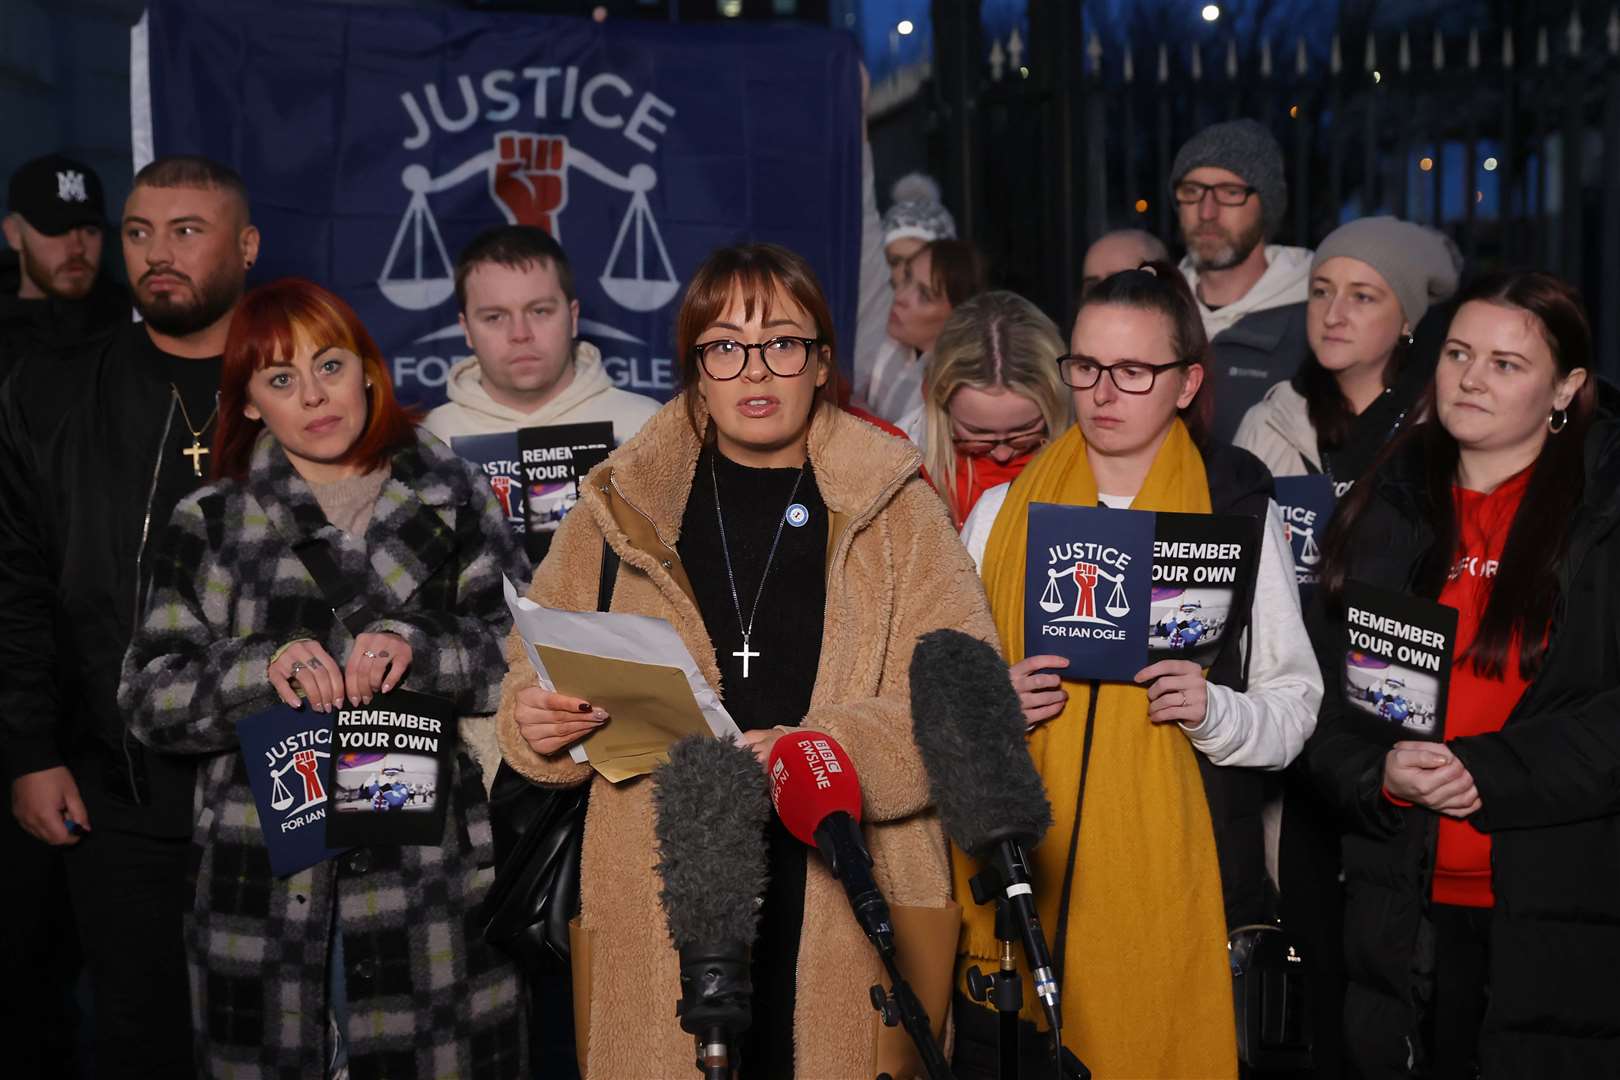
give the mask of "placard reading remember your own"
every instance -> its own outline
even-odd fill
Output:
[[[1026,556],[1025,653],[1063,655],[1071,663],[1062,676],[1072,680],[1130,681],[1136,672],[1159,659],[1186,659],[1206,667],[1220,651],[1233,608],[1247,603],[1260,540],[1259,522],[1248,517],[1145,512],[1037,503],[1030,505]]]
[[[387,843],[437,846],[442,840],[451,771],[449,764],[457,744],[455,712],[449,701],[399,689],[376,695],[366,705],[338,709],[331,722],[334,764],[326,825],[326,842],[334,847]]]
[[[1343,672],[1345,697],[1352,708],[1398,727],[1403,738],[1443,739],[1447,690],[1457,631],[1457,611],[1445,605],[1353,580],[1345,583],[1344,594],[1346,633]]]

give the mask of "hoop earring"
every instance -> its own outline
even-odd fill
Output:
[[[1553,434],[1559,433],[1567,426],[1568,420],[1567,409],[1556,409],[1549,412],[1548,423],[1549,431]]]

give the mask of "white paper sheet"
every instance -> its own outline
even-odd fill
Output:
[[[683,671],[704,718],[714,735],[740,741],[741,733],[707,681],[676,630],[668,621],[654,617],[610,612],[574,612],[546,608],[521,596],[508,578],[504,582],[505,598],[526,652],[544,689],[556,690],[535,648],[537,644],[608,658],[675,667]],[[589,761],[583,742],[569,748],[573,761],[583,764]]]

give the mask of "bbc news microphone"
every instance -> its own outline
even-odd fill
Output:
[[[910,667],[913,736],[929,779],[931,796],[947,835],[960,849],[983,864],[985,871],[972,882],[976,901],[1004,903],[1020,937],[1028,970],[1051,1032],[1054,1052],[1061,1053],[1061,1008],[1059,983],[1036,906],[1028,856],[1052,824],[1051,808],[1025,744],[1023,715],[1003,658],[989,644],[956,630],[940,629],[921,636]]]
[[[846,753],[832,737],[821,732],[801,731],[782,736],[772,749],[769,766],[771,800],[785,828],[799,841],[817,849],[827,862],[829,870],[843,886],[860,927],[882,957],[892,956],[895,950],[890,910],[871,873],[872,860],[860,831],[861,795],[858,778]]]
[[[900,971],[890,909],[872,873],[872,859],[860,831],[861,789],[852,761],[835,739],[822,732],[801,730],[782,735],[773,746],[768,766],[771,802],[788,833],[819,851],[832,875],[841,882],[858,924],[878,953],[891,980],[891,992],[885,995],[879,985],[872,988],[873,1003],[888,1024],[901,1023],[916,1045],[927,1076],[933,1080],[948,1080],[951,1074],[924,1007]]]
[[[679,953],[681,997],[676,1009],[682,1029],[696,1037],[697,1065],[707,1080],[732,1080],[738,1067],[737,1040],[752,1025],[751,949],[758,931],[760,899],[765,893],[767,856],[765,832],[771,809],[758,762],[751,751],[726,739],[692,735],[672,745],[668,762],[652,773],[655,834],[659,853],[657,869],[663,884],[659,894],[672,942]]]

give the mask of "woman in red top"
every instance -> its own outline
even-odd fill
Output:
[[[1067,351],[1054,323],[1031,302],[1009,291],[992,291],[972,298],[956,309],[941,330],[924,382],[922,404],[907,433],[924,453],[924,466],[959,529],[984,491],[1012,481],[1043,445],[1064,433],[1073,423],[1072,395],[1061,379],[1056,359]]]
[[[1620,431],[1589,373],[1590,333],[1575,290],[1549,275],[1527,272],[1482,282],[1466,294],[1450,327],[1432,388],[1433,417],[1396,441],[1347,498],[1327,540],[1322,604],[1311,626],[1329,686],[1318,731],[1305,750],[1311,775],[1345,820],[1345,1036],[1352,1063],[1366,1077],[1620,1076],[1620,1000],[1612,982],[1620,966],[1620,540]],[[1440,741],[1416,741],[1402,725],[1345,706],[1342,587],[1351,578],[1428,597],[1457,609],[1459,629]]]

